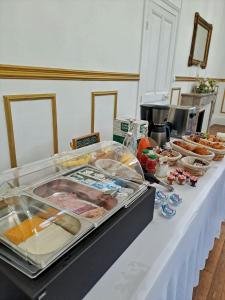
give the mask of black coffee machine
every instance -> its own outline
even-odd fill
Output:
[[[166,142],[170,141],[170,127],[167,121],[169,110],[169,106],[165,105],[149,104],[142,104],[141,107],[141,120],[146,120],[149,122],[148,135],[150,137],[155,140],[157,144],[161,147],[165,146]]]

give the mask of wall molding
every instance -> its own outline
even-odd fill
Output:
[[[95,97],[100,96],[114,96],[114,106],[113,115],[113,119],[116,119],[117,115],[117,111],[118,95],[118,91],[95,91],[91,93],[91,133],[94,133],[95,131]]]
[[[203,77],[199,77],[195,76],[191,77],[192,76],[175,76],[175,81],[191,82],[194,82],[200,80],[198,79],[203,79]],[[219,78],[211,77],[207,77],[209,78],[217,81],[218,82],[225,82],[225,78]]]
[[[17,167],[16,149],[14,133],[13,118],[11,107],[11,103],[14,102],[32,101],[43,100],[51,101],[51,117],[52,115],[51,121],[52,125],[53,141],[53,152],[54,154],[58,153],[58,138],[57,119],[56,96],[56,94],[28,94],[24,95],[3,95],[5,112],[8,141],[9,150],[11,167]]]
[[[137,81],[140,79],[140,75],[137,73],[109,72],[103,71],[74,70],[72,69],[52,68],[44,67],[28,66],[10,65],[0,64],[0,79],[26,79],[49,80],[72,80],[105,81]]]

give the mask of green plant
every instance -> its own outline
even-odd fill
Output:
[[[203,78],[204,79],[199,79],[198,83],[195,88],[195,92],[198,93],[210,93],[215,92],[216,88],[216,86],[217,82],[215,80],[211,79]]]

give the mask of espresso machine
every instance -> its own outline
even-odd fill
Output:
[[[141,119],[149,121],[149,136],[156,141],[159,146],[163,147],[169,140],[170,136],[175,137],[181,137],[186,134],[190,134],[196,132],[197,120],[198,113],[196,107],[186,106],[165,105],[151,104],[142,104],[141,107]]]
[[[170,139],[170,127],[168,123],[167,122],[169,110],[169,106],[165,105],[148,104],[145,104],[141,105],[141,120],[146,120],[149,122],[148,135],[161,147],[163,147]]]

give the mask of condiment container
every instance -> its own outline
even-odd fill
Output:
[[[169,198],[169,202],[173,205],[177,206],[178,205],[182,202],[182,198],[177,194],[174,193],[170,195]]]
[[[161,213],[164,217],[169,218],[173,217],[176,213],[176,210],[174,208],[170,207],[168,203],[165,203],[161,205]]]
[[[137,157],[140,161],[141,155],[142,157],[143,150],[149,148],[151,146],[148,136],[148,125],[145,125],[144,128],[144,137],[141,138],[138,145],[137,153]]]
[[[174,177],[171,173],[169,176],[168,174],[167,180],[168,184],[172,185],[175,180],[175,175]]]
[[[161,157],[160,159],[159,157],[159,162],[157,167],[156,176],[159,177],[167,177],[167,175],[168,171],[169,171],[167,162],[167,158]]]
[[[141,165],[144,170],[146,167],[146,163],[148,159],[148,155],[149,151],[148,149],[144,149],[142,152],[142,153],[139,159]]]
[[[186,178],[186,182],[189,182],[191,175],[189,172],[185,171],[184,170],[183,174]]]
[[[179,173],[176,171],[172,171],[174,172],[170,172],[170,174],[176,177],[178,177]]]
[[[181,168],[176,168],[176,172],[180,173],[178,174],[183,174],[183,171],[185,171]]]
[[[186,181],[186,177],[183,175],[178,175],[177,180],[178,184],[183,185],[184,185]]]
[[[194,176],[191,176],[190,179],[190,185],[194,187],[195,187],[198,180],[198,177]]]
[[[156,154],[152,154],[148,155],[148,156],[146,164],[146,170],[148,173],[155,174],[156,172],[157,160],[158,158]]]

